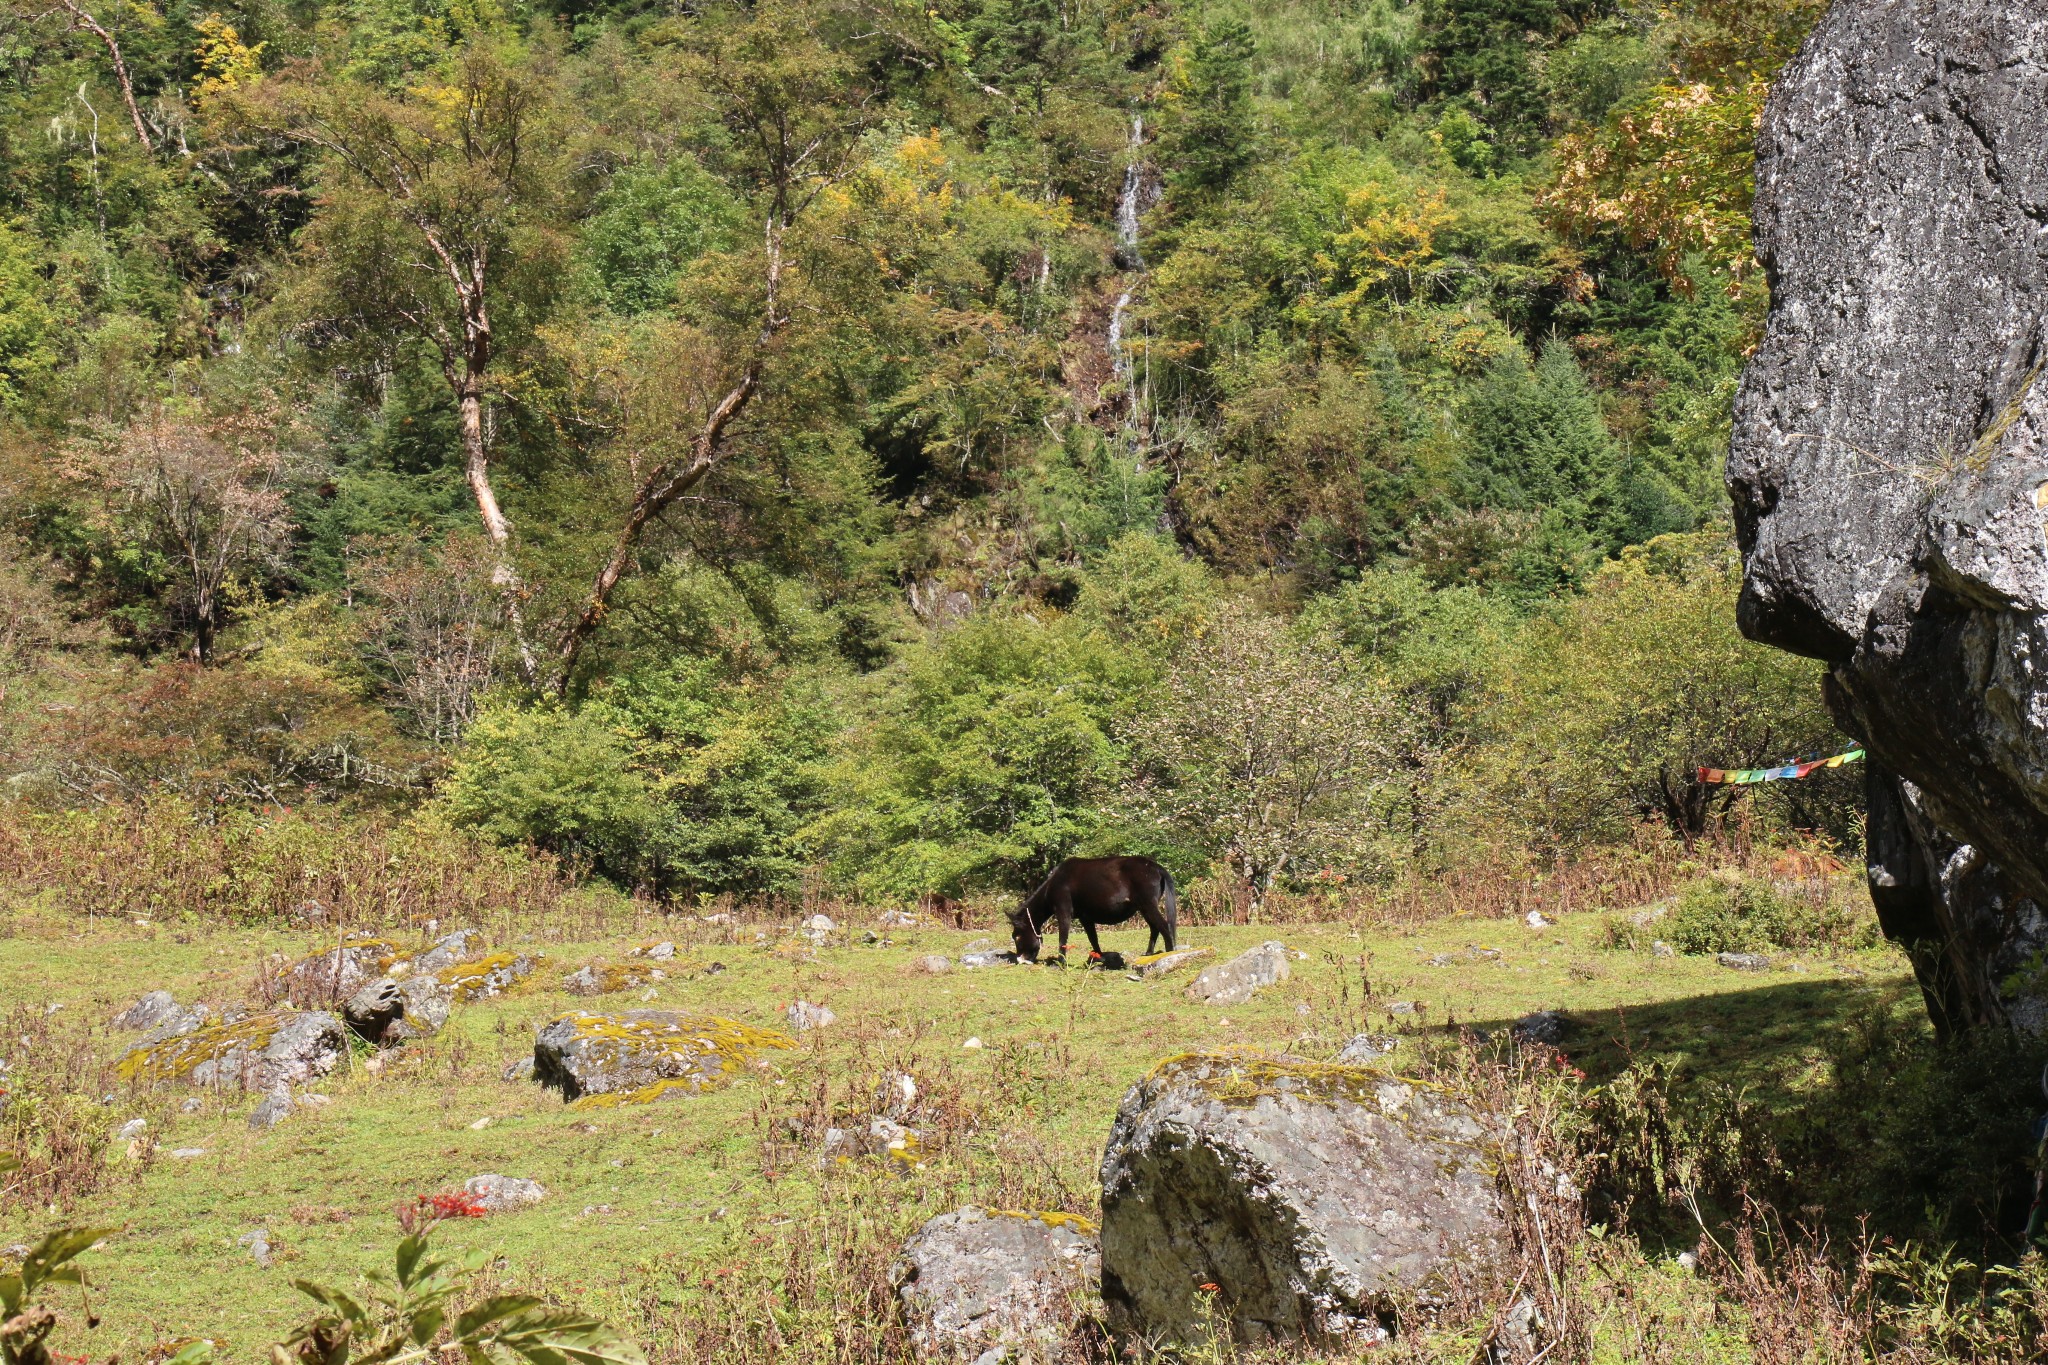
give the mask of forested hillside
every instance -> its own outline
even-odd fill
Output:
[[[1691,775],[1836,747],[1812,666],[1739,640],[1721,468],[1735,378],[1766,299],[1749,247],[1750,140],[1768,81],[1819,9],[1811,0],[1714,0],[1640,9],[1582,0],[1287,0],[1262,7],[1164,0],[762,0],[755,4],[473,0],[0,0],[0,760],[16,812],[137,803],[179,820],[294,807],[331,819],[444,823],[556,853],[652,895],[977,895],[1020,887],[1070,851],[1147,851],[1251,911],[1270,895],[1371,887],[1488,858],[1553,859],[1657,830],[1690,844],[1740,822],[1855,839],[1853,776],[1775,785],[1746,807]]]

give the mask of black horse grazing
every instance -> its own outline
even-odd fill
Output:
[[[1073,923],[1078,919],[1092,947],[1091,958],[1100,959],[1102,952],[1097,934],[1097,926],[1122,924],[1137,912],[1151,930],[1147,953],[1155,951],[1161,939],[1169,952],[1176,946],[1177,894],[1172,877],[1158,862],[1144,856],[1066,859],[1009,915],[1018,958],[1036,962],[1047,924],[1057,917],[1062,963]]]

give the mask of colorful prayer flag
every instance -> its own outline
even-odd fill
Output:
[[[1698,781],[1708,785],[1744,785],[1769,781],[1802,779],[1823,768],[1837,768],[1865,757],[1865,749],[1860,744],[1833,755],[1761,769],[1731,770],[1701,767],[1697,771]]]

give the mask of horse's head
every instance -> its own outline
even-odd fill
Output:
[[[1021,903],[1005,911],[1011,927],[1015,950],[1020,960],[1035,961],[1042,945],[1042,937],[1033,912],[1033,901],[1028,898]]]

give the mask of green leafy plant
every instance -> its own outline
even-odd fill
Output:
[[[458,1257],[433,1255],[428,1242],[435,1223],[430,1220],[400,1240],[392,1273],[368,1272],[369,1288],[359,1297],[335,1287],[298,1279],[292,1283],[325,1310],[272,1349],[273,1365],[402,1365],[459,1350],[472,1365],[504,1365],[517,1360],[533,1365],[645,1365],[642,1351],[605,1324],[570,1310],[553,1309],[528,1295],[489,1295],[450,1317],[456,1298],[489,1260],[488,1253],[474,1252]]]
[[[18,1270],[0,1276],[0,1309],[4,1309],[4,1320],[0,1320],[0,1365],[53,1365],[57,1357],[47,1342],[58,1321],[56,1311],[40,1300],[42,1291],[53,1285],[83,1285],[83,1271],[72,1261],[112,1232],[113,1228],[61,1228],[46,1235],[22,1260]],[[21,1163],[13,1154],[0,1153],[0,1176],[19,1169]]]

